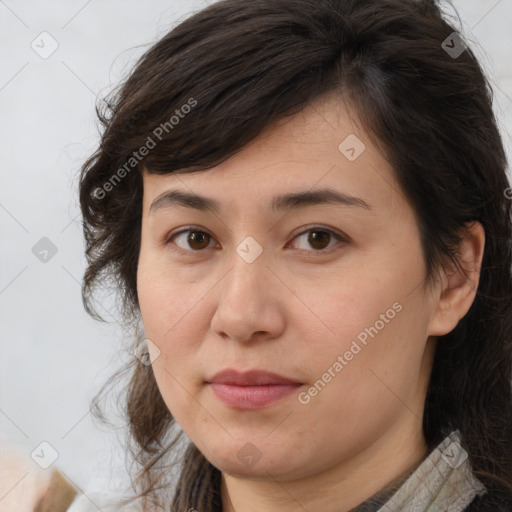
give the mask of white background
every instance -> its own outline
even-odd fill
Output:
[[[43,441],[49,442],[59,454],[55,465],[83,489],[112,489],[117,483],[111,477],[122,478],[124,470],[116,435],[99,429],[92,421],[89,411],[90,401],[101,385],[121,364],[122,333],[116,324],[101,324],[92,320],[83,309],[79,290],[85,263],[77,193],[77,170],[99,141],[94,108],[97,97],[104,96],[130,68],[144,50],[190,13],[212,2],[201,1],[81,0],[56,1],[0,0],[0,316],[0,439],[21,445],[28,455]],[[496,108],[508,154],[511,159],[512,107],[512,0],[462,0],[454,2],[462,18],[464,33],[486,69],[495,90]],[[58,49],[46,59],[41,58],[30,46],[44,30],[58,42]],[[31,248],[43,237],[50,238],[58,252],[45,264],[35,257]],[[112,309],[106,298],[102,305]]]

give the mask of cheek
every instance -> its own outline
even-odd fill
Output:
[[[176,333],[182,331],[187,324],[188,319],[201,304],[203,298],[208,290],[206,283],[185,282],[179,275],[168,269],[164,271],[162,266],[156,262],[152,265],[141,260],[137,277],[137,286],[140,309],[147,337],[166,344],[166,340],[171,340]]]
[[[295,293],[304,302],[303,313],[296,318],[307,331],[321,333],[322,345],[329,351],[335,350],[343,352],[350,349],[352,341],[357,340],[363,348],[366,342],[374,337],[381,338],[383,333],[391,330],[398,317],[403,314],[404,288],[400,282],[395,282],[389,279],[379,281],[376,277],[366,274],[358,275],[357,271],[340,274],[341,278],[325,280],[317,289],[309,282],[297,285]]]
[[[183,427],[200,423],[205,410],[200,407],[200,392],[203,384],[202,375],[197,369],[201,367],[198,350],[204,335],[198,332],[197,326],[192,315],[195,310],[190,311],[192,306],[182,301],[171,302],[168,293],[160,293],[158,283],[153,288],[148,280],[147,292],[142,294],[140,304],[146,337],[150,339],[158,348],[159,352],[157,358],[153,360],[152,366],[155,378],[162,397],[168,409],[179,425]]]
[[[204,282],[185,282],[173,271],[163,269],[162,264],[154,259],[146,258],[142,254],[139,262],[137,280],[139,304],[146,337],[158,347],[159,353],[153,364],[154,374],[159,388],[166,404],[178,421],[180,411],[190,411],[202,380],[197,369],[201,366],[198,357],[198,350],[205,335],[198,322],[200,318],[206,318],[204,307],[207,292],[211,284]]]
[[[324,288],[323,293],[306,294],[306,290],[297,289],[297,295],[305,294],[309,310],[301,319],[300,332],[305,334],[300,349],[311,368],[312,385],[303,397],[305,402],[309,401],[327,409],[329,403],[335,404],[331,413],[351,418],[356,423],[362,420],[369,409],[377,411],[396,406],[400,407],[400,399],[411,400],[418,386],[427,336],[428,306],[422,299],[421,292],[410,294],[413,272],[401,274],[397,268],[395,274],[382,272],[371,277],[367,275],[363,278],[353,273]]]
[[[417,400],[418,394],[425,386],[421,372],[425,343],[423,337],[418,333],[416,312],[404,306],[383,328],[379,322],[375,328],[376,319],[373,307],[361,313],[361,322],[363,315],[368,320],[363,328],[354,326],[346,327],[340,318],[338,339],[319,350],[308,350],[311,380],[309,387],[305,388],[298,401],[299,416],[307,422],[304,428],[321,429],[323,438],[338,439],[332,444],[348,456],[369,441],[378,437],[400,418],[412,418],[414,414],[420,422],[424,402]],[[376,307],[378,313],[387,311]]]
[[[150,266],[139,264],[138,279],[138,298],[145,336],[152,343],[147,346],[154,346],[158,354],[158,358],[153,358],[152,366],[157,383],[168,406],[170,405],[167,401],[169,396],[176,396],[176,387],[183,378],[179,371],[183,364],[188,359],[184,351],[188,344],[178,342],[180,335],[183,339],[182,330],[186,322],[185,301],[179,301],[174,298],[175,288],[171,288],[165,277],[152,270]]]

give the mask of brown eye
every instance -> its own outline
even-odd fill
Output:
[[[187,243],[193,248],[198,250],[203,249],[208,246],[210,240],[210,236],[206,233],[199,231],[189,231],[190,235],[187,239]]]
[[[179,250],[190,252],[198,252],[208,247],[211,237],[208,233],[198,230],[189,229],[177,233],[168,239],[166,243],[174,242],[178,247]],[[181,245],[175,241],[177,240],[181,240]]]
[[[312,247],[319,250],[324,249],[328,244],[331,237],[330,234],[325,231],[314,230],[309,232],[310,234],[308,238],[308,243],[310,243]]]
[[[342,236],[337,234],[330,230],[319,227],[314,227],[298,235],[295,239],[299,240],[302,238],[306,243],[306,247],[298,247],[298,249],[305,250],[311,253],[317,252],[324,253],[329,253],[333,245],[329,246],[329,243],[334,240],[342,241],[346,241]]]

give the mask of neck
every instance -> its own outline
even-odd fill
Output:
[[[418,418],[413,417],[406,426],[384,434],[366,449],[358,453],[353,457],[319,474],[298,480],[290,481],[241,479],[222,472],[221,494],[224,512],[304,512],[304,510],[322,510],[326,512],[349,512],[387,486],[401,482],[418,466],[427,454],[427,447]]]

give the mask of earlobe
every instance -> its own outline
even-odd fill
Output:
[[[469,310],[475,298],[479,282],[485,244],[485,232],[480,222],[475,221],[466,225],[466,229],[461,240],[458,259],[459,267],[453,265],[448,269],[442,271],[442,284],[436,297],[432,317],[430,321],[428,335],[433,336],[442,336],[452,331]]]

